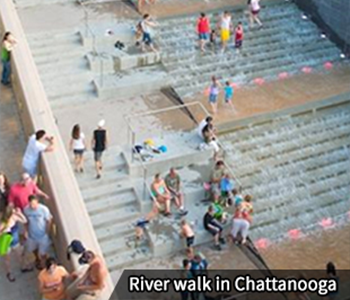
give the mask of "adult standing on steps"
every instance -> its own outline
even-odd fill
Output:
[[[197,21],[197,30],[199,42],[199,46],[202,52],[205,52],[205,45],[207,44],[209,37],[210,27],[210,23],[208,17],[204,14],[206,13],[201,13],[200,16]]]
[[[158,26],[158,24],[152,20],[149,14],[145,14],[143,17],[143,19],[141,22],[141,27],[143,32],[142,47],[142,51],[145,51],[145,45],[149,47],[153,52],[157,52],[157,51],[154,47],[153,41],[151,35],[151,28],[154,27]]]
[[[92,148],[94,152],[94,157],[96,172],[97,173],[96,178],[99,179],[101,178],[101,172],[103,167],[102,162],[102,156],[103,152],[107,149],[108,142],[108,138],[107,131],[104,127],[105,123],[105,120],[100,120],[98,124],[98,128],[93,132],[92,147]]]
[[[253,27],[255,21],[259,26],[261,28],[263,25],[258,16],[261,8],[260,5],[260,0],[251,0],[247,3],[249,3],[250,19],[250,27]]]
[[[75,124],[72,130],[72,136],[71,138],[69,147],[72,152],[73,149],[74,157],[75,171],[78,172],[83,172],[84,170],[84,159],[83,155],[86,148],[85,136],[83,132],[82,133],[79,124]]]
[[[230,13],[227,11],[225,11],[223,15],[221,17],[219,27],[220,25],[221,33],[222,51],[223,52],[224,52],[227,46],[227,44],[230,38],[230,33],[232,30],[232,22]]]
[[[6,32],[4,36],[2,41],[1,56],[2,63],[3,67],[2,74],[2,81],[1,79],[2,84],[6,85],[10,84],[11,66],[11,61],[10,63],[11,56],[11,52],[16,43],[15,39],[10,32]]]

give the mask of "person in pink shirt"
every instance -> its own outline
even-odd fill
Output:
[[[199,41],[199,46],[202,52],[205,52],[205,46],[208,41],[209,37],[210,27],[210,23],[208,17],[206,17],[205,13],[201,13],[200,16],[197,21],[197,30]]]
[[[28,173],[23,173],[21,177],[21,181],[13,184],[10,189],[8,197],[8,203],[12,205],[16,208],[22,209],[20,210],[23,211],[25,207],[29,204],[29,200],[28,199],[30,195],[35,195],[40,196],[48,200],[49,196],[38,188],[35,182],[33,181]]]

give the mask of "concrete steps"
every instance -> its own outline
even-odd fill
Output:
[[[222,137],[225,148],[229,148],[229,160],[236,173],[244,185],[246,192],[254,196],[254,225],[249,235],[254,239],[265,238],[275,239],[287,234],[289,230],[297,228],[306,232],[310,226],[316,226],[324,218],[333,218],[349,210],[350,176],[349,166],[350,162],[350,106],[345,104],[336,108],[324,109],[319,113],[282,117],[271,122],[253,125]]]
[[[291,75],[301,72],[302,67],[306,66],[318,69],[322,68],[325,61],[340,62],[340,50],[326,39],[321,39],[318,28],[309,21],[302,20],[301,13],[293,3],[281,3],[276,5],[272,5],[262,10],[261,17],[265,26],[261,29],[245,30],[245,38],[243,48],[240,54],[236,53],[231,43],[226,53],[222,54],[207,53],[203,55],[198,52],[195,32],[193,29],[197,16],[190,16],[161,21],[161,29],[159,33],[159,41],[162,51],[163,63],[170,75],[172,84],[180,96],[185,97],[204,90],[210,83],[210,79],[213,74],[223,81],[230,80],[238,84],[252,84],[255,78],[261,77],[267,80],[275,80],[280,72],[287,72]],[[234,22],[242,19],[245,27],[247,18],[242,11],[233,11]],[[210,15],[214,26],[215,18]]]
[[[47,0],[43,1],[39,0],[14,0],[16,7],[21,8],[21,9],[24,8],[32,7],[40,5],[44,5],[57,4],[61,3],[62,4],[73,3],[77,2],[73,0]]]

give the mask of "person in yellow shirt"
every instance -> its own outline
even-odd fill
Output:
[[[42,270],[39,274],[38,278],[39,282],[39,290],[42,295],[42,300],[61,300],[65,299],[65,289],[64,282],[65,278],[69,277],[69,274],[65,268],[61,266],[58,266],[56,260],[51,257],[46,260],[46,268]]]

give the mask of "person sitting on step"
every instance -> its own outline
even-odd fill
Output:
[[[165,179],[165,183],[167,188],[170,192],[172,200],[174,200],[176,206],[179,210],[181,215],[185,215],[188,213],[184,208],[184,198],[183,194],[181,190],[181,179],[179,175],[176,171],[175,168],[171,168],[169,172],[170,173],[166,175]]]
[[[164,214],[165,216],[169,216],[171,215],[170,208],[171,194],[166,185],[164,181],[161,177],[159,173],[157,173],[154,178],[154,180],[151,186],[151,189],[152,195],[156,200],[159,207],[164,206],[165,210]]]

